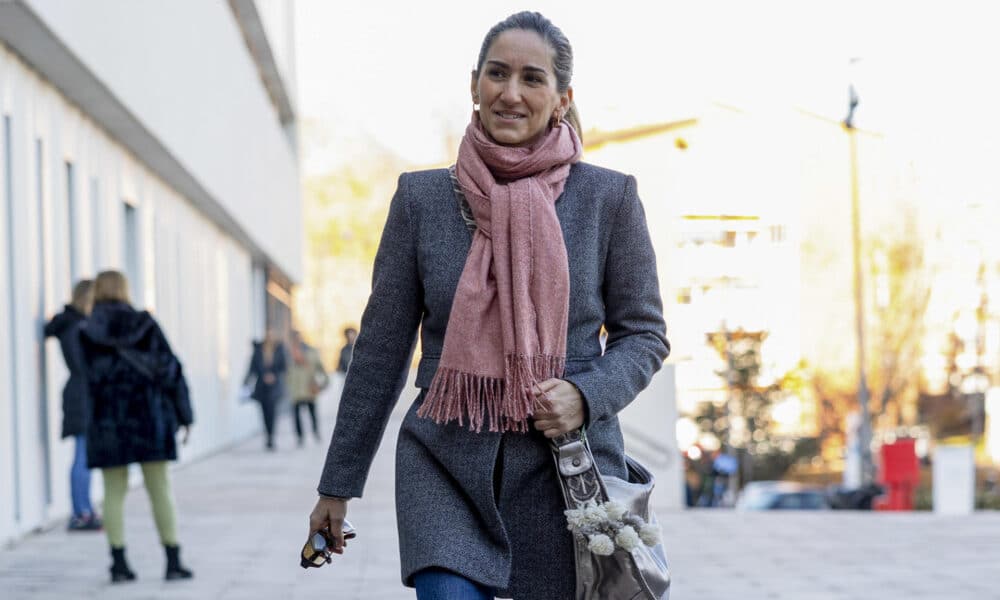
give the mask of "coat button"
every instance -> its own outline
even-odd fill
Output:
[[[572,465],[575,467],[579,467],[581,463],[581,462],[580,458],[574,458],[572,461]]]

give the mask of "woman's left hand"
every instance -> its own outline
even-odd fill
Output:
[[[552,378],[536,385],[534,391],[538,407],[533,416],[535,429],[542,431],[547,438],[552,438],[579,428],[584,424],[585,416],[584,399],[575,385],[564,380]]]

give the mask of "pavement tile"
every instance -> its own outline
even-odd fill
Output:
[[[333,564],[306,572],[298,566],[297,553],[307,533],[307,517],[315,498],[314,490],[325,453],[324,445],[313,443],[295,449],[285,421],[277,453],[264,452],[260,438],[253,438],[227,451],[173,471],[183,559],[197,573],[193,581],[165,583],[162,579],[164,564],[144,489],[132,489],[125,504],[129,560],[141,579],[133,584],[111,586],[107,580],[108,554],[104,534],[69,534],[62,523],[48,531],[30,536],[0,554],[0,596],[3,600],[132,599],[187,599],[240,600],[284,598],[412,600],[414,594],[400,584],[392,473],[396,430],[404,410],[402,405],[395,413],[373,467],[364,499],[352,501],[349,515],[360,536]],[[1000,539],[1000,513],[980,513],[966,517],[941,517],[925,513],[749,513],[702,509],[687,511],[659,511],[674,579],[672,600],[882,600],[934,598],[952,600],[1000,600],[997,546]]]

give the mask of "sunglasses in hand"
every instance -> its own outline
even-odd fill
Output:
[[[331,562],[334,546],[334,540],[328,531],[324,529],[311,534],[309,539],[302,548],[300,566],[306,569],[312,567],[318,568]],[[356,531],[348,521],[344,519],[342,530],[344,541],[357,537]]]

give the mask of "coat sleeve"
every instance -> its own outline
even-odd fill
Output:
[[[623,196],[610,236],[602,289],[605,308],[605,326],[608,336],[604,355],[594,360],[588,369],[564,378],[576,386],[584,397],[587,410],[586,424],[615,415],[631,402],[649,383],[670,351],[662,309],[655,257],[642,205],[637,193],[635,177],[627,176]]]
[[[276,347],[270,371],[277,375],[283,375],[287,370],[287,358],[284,344],[278,344]]]
[[[179,425],[184,426],[189,426],[193,424],[194,420],[193,411],[190,399],[190,394],[186,379],[183,373],[182,366],[178,362],[178,371],[174,397],[174,409]]]
[[[243,380],[243,384],[244,386],[248,385],[259,376],[259,371],[257,367],[256,350],[254,350],[248,365],[246,374]]]
[[[167,394],[173,404],[174,411],[179,425],[186,426],[193,424],[194,419],[189,390],[181,363],[170,347],[166,337],[159,325],[155,323],[150,351],[157,361],[157,372],[161,374]]]
[[[57,315],[50,320],[45,324],[43,331],[45,337],[51,337],[56,336],[59,328],[58,325],[59,316]]]
[[[350,368],[344,384],[337,420],[318,488],[319,493],[326,496],[361,497],[372,461],[380,443],[391,412],[404,386],[423,310],[423,291],[418,271],[416,238],[410,216],[407,176],[402,175],[391,203],[374,264],[372,290],[362,318]]]
[[[262,349],[257,345],[255,343],[252,348],[251,357],[248,366],[247,374],[244,379],[244,385],[248,385],[262,378],[264,374]]]

